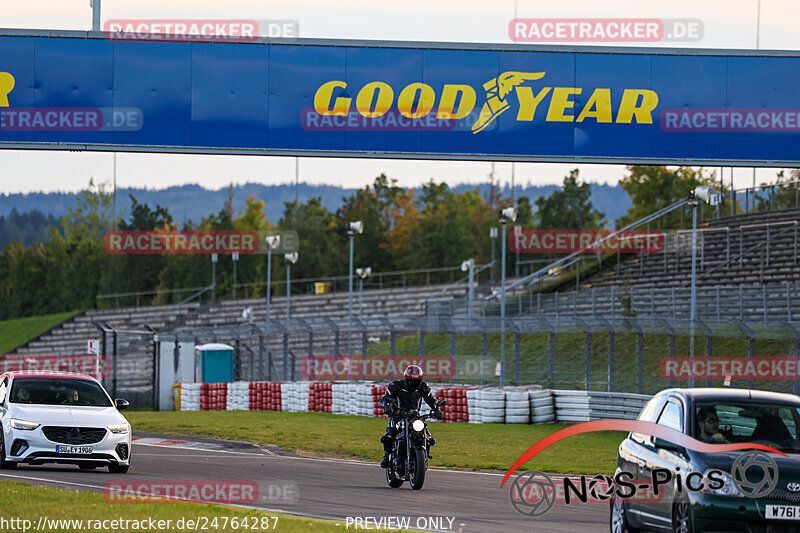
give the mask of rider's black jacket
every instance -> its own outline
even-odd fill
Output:
[[[427,383],[421,382],[417,389],[411,390],[406,388],[405,380],[397,380],[390,383],[384,396],[379,403],[390,417],[396,411],[396,407],[399,403],[400,410],[404,412],[413,409],[419,409],[421,400],[424,400],[432,409],[436,409],[436,399],[431,392],[431,390]]]

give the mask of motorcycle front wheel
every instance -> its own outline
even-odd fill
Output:
[[[424,449],[416,448],[412,454],[412,465],[410,465],[410,482],[412,489],[419,490],[423,487],[427,466],[427,455]]]
[[[394,457],[390,455],[390,463],[389,467],[385,469],[386,471],[386,480],[388,485],[392,488],[397,488],[403,485],[404,480],[396,476],[394,468]]]

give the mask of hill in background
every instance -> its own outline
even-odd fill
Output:
[[[47,239],[47,229],[56,219],[67,213],[68,209],[75,206],[75,194],[66,192],[15,194],[0,194],[0,245],[11,240],[23,239],[26,246]],[[196,223],[210,214],[219,212],[228,197],[228,189],[210,190],[195,184],[156,190],[136,188],[118,189],[117,194],[117,210],[130,213],[131,194],[140,202],[154,207],[158,204],[168,208],[175,221],[182,222],[190,220]],[[294,202],[295,188],[293,184],[267,185],[249,183],[233,186],[234,210],[239,211],[245,209],[245,199],[254,194],[266,202],[266,212],[270,221],[276,224],[283,214],[285,202]],[[592,201],[596,209],[605,215],[609,227],[613,226],[613,221],[625,214],[631,204],[630,197],[618,186],[592,184]],[[301,183],[299,187],[299,201],[304,202],[313,197],[321,196],[323,205],[334,213],[342,204],[342,199],[356,190],[330,185],[316,185]],[[556,185],[540,186],[517,186],[516,196],[528,196],[533,203],[538,197],[548,195],[560,187]],[[479,185],[457,185],[450,188],[455,192],[478,188],[485,199],[491,186],[487,183]],[[506,196],[510,195],[510,189],[501,187],[500,192]],[[40,211],[34,216],[25,216],[34,211]]]

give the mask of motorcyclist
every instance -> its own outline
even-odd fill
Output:
[[[434,397],[428,384],[423,381],[423,371],[418,365],[409,365],[405,370],[403,379],[394,381],[389,384],[386,393],[379,403],[389,417],[387,427],[386,434],[380,439],[384,446],[384,454],[381,464],[381,468],[388,468],[390,455],[396,435],[396,424],[402,413],[412,410],[418,410],[423,399],[430,407],[439,421],[443,418],[443,414]]]

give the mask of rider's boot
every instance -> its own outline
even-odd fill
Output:
[[[389,467],[390,463],[389,458],[390,454],[389,452],[385,452],[380,466],[385,469]]]

